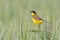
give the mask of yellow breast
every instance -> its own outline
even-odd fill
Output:
[[[33,18],[32,19],[35,24],[40,24],[44,22],[41,20],[37,20]]]

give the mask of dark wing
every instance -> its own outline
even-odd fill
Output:
[[[43,20],[38,16],[36,15],[31,17],[35,18],[33,19],[39,20]]]

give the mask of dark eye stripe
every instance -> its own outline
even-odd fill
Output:
[[[29,11],[31,12],[35,14],[37,13],[34,11]]]

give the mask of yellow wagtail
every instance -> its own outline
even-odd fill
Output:
[[[32,14],[32,21],[36,24],[40,24],[44,22],[36,13],[35,11],[30,11]]]

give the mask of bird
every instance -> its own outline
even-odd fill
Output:
[[[45,21],[37,15],[36,11],[30,11],[32,16],[32,20],[34,23],[35,24],[41,24]]]

